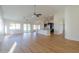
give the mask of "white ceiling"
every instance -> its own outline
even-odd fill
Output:
[[[2,7],[3,11],[4,15],[3,13],[4,17],[3,15],[4,19],[9,20],[24,20],[24,17],[26,17],[26,19],[32,19],[34,7],[34,5],[3,5]],[[65,6],[56,5],[58,6],[54,5],[37,5],[36,7],[36,11],[37,13],[41,13],[42,15],[42,16],[46,17],[47,16],[52,16],[56,13],[63,10],[65,7]]]

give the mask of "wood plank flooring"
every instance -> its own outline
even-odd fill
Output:
[[[74,52],[79,53],[79,41],[75,41],[64,39],[63,35],[56,35],[52,34],[51,36],[46,36],[39,34],[38,35],[35,31],[35,33],[31,33],[19,34],[21,35],[17,34],[13,35],[8,35],[4,36],[3,40],[0,44],[0,52],[8,53],[9,52],[11,48],[14,44],[16,41],[16,45],[13,51],[13,53],[73,53]]]

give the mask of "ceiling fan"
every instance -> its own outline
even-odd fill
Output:
[[[34,5],[34,11],[33,15],[35,15],[37,17],[41,16],[43,14],[39,13],[36,13],[36,5]]]

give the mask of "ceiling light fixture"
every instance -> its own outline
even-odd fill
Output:
[[[41,13],[36,13],[36,5],[34,5],[34,12],[32,17],[38,17],[42,15]]]

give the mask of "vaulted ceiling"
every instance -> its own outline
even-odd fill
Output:
[[[34,5],[4,5],[2,6],[3,14],[4,19],[9,20],[24,20],[27,19],[32,20],[32,18],[34,10]],[[57,5],[37,5],[36,7],[36,11],[37,13],[41,13],[43,15],[40,17],[45,17],[52,16],[56,13],[60,11],[64,10],[65,6],[60,6],[62,5],[57,6],[59,5],[55,6]],[[24,18],[25,16],[25,19]]]

